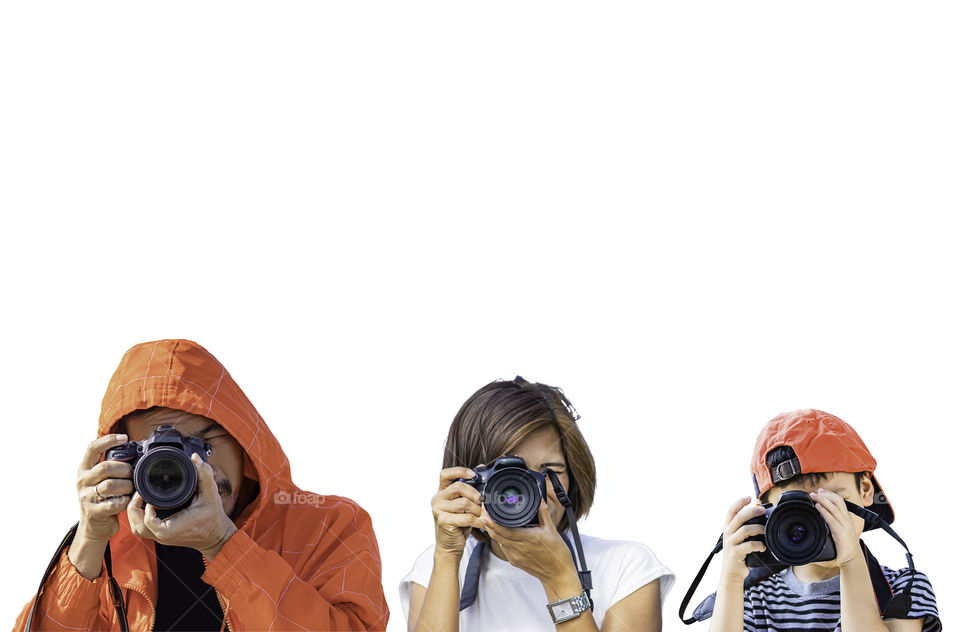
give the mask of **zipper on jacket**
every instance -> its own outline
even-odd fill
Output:
[[[134,584],[124,584],[123,587],[127,588],[143,596],[151,608],[151,618],[148,630],[152,631],[154,628],[156,611],[156,607],[148,595],[142,590]]]
[[[223,611],[224,621],[225,626],[228,631],[232,632],[232,629],[229,623],[227,612],[227,608],[223,599],[220,593],[215,588],[215,593]],[[201,555],[204,564],[205,570],[208,566],[208,561],[205,555]]]

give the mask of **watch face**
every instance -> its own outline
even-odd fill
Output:
[[[555,619],[561,619],[570,618],[579,613],[574,608],[572,601],[566,601],[566,602],[554,605],[552,608],[553,614]]]

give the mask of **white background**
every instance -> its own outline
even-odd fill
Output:
[[[679,630],[679,599],[719,533],[726,506],[751,490],[748,463],[756,432],[778,412],[805,407],[825,408],[855,425],[879,461],[878,475],[898,513],[896,526],[933,582],[947,626],[957,615],[956,516],[958,305],[958,12],[954,3],[572,3],[156,3],[5,3],[0,10],[0,168],[5,495],[0,619],[10,624],[31,593],[62,533],[77,517],[74,469],[94,432],[103,390],[122,353],[134,343],[165,337],[191,337],[218,355],[264,416],[292,459],[294,480],[308,490],[352,496],[372,514],[379,538],[392,631],[405,629],[396,585],[433,536],[429,509],[447,427],[464,398],[491,379],[523,376],[563,387],[582,414],[581,424],[599,465],[599,492],[583,531],[596,536],[645,541],[679,576],[665,610],[665,630]],[[904,565],[893,541],[872,534],[867,540],[886,565]]]

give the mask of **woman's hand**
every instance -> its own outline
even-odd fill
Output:
[[[577,572],[570,551],[553,522],[545,501],[541,501],[538,513],[539,523],[536,527],[509,528],[497,525],[484,509],[481,517],[482,527],[493,541],[497,542],[507,560],[512,565],[524,571],[540,580],[552,601],[578,595],[582,590]]]
[[[760,552],[766,549],[764,543],[759,541],[745,541],[752,536],[763,535],[765,526],[757,524],[744,525],[746,522],[763,514],[765,510],[762,506],[750,504],[750,498],[741,498],[732,505],[728,511],[723,536],[723,564],[721,572],[721,582],[727,581],[732,583],[741,584],[750,572],[745,562],[746,555],[752,552]]]
[[[430,500],[435,524],[436,549],[435,554],[450,554],[459,558],[462,554],[471,528],[483,528],[479,519],[481,512],[481,495],[479,491],[458,479],[470,479],[476,475],[470,468],[459,467],[451,467],[441,471],[440,475],[439,492]]]

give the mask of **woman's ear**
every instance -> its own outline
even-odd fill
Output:
[[[870,507],[874,502],[875,487],[870,472],[862,472],[860,478],[860,492],[864,507]]]

